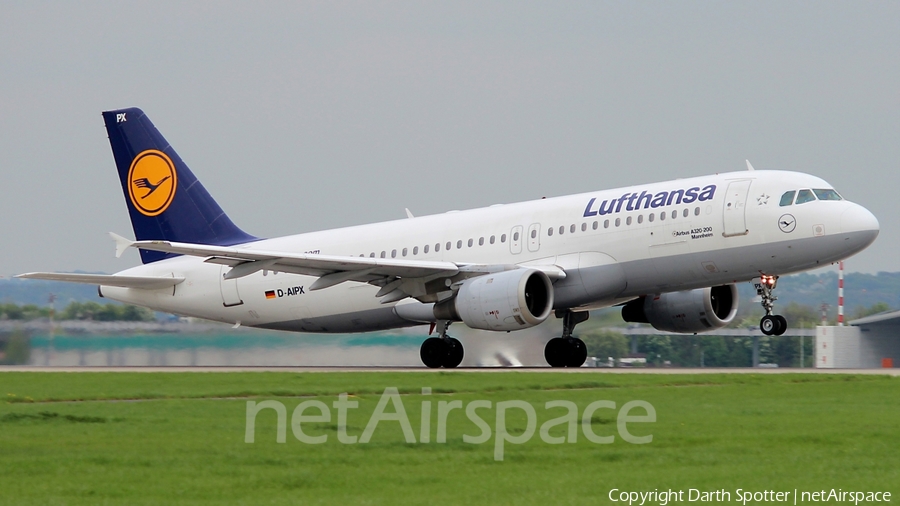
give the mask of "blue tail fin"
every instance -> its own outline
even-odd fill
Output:
[[[136,240],[157,240],[226,246],[257,240],[237,227],[228,217],[144,113],[136,108],[102,112],[134,231]],[[175,256],[165,253],[140,250],[141,257],[144,264]]]

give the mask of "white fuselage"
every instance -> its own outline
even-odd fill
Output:
[[[865,208],[846,200],[818,200],[781,207],[779,199],[788,190],[832,188],[827,182],[807,174],[776,171],[748,171],[685,179],[630,187],[275,238],[244,244],[240,248],[328,255],[448,261],[463,264],[554,266],[567,274],[554,282],[555,309],[606,307],[645,294],[677,291],[751,280],[761,274],[782,275],[823,266],[849,256],[867,247],[878,234],[878,222]],[[231,267],[204,262],[202,258],[183,256],[160,261],[122,271],[121,275],[172,276],[186,278],[173,288],[155,290],[101,286],[102,296],[162,311],[251,326],[310,332],[366,331],[421,324],[406,317],[394,306],[423,305],[412,299],[383,305],[375,295],[379,287],[352,281],[316,291],[308,290],[317,277],[262,271],[230,281],[222,278]]]

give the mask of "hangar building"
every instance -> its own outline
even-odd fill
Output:
[[[900,367],[900,310],[870,316],[849,322],[849,326],[820,326],[816,328],[816,368],[883,368]]]

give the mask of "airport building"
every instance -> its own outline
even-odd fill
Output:
[[[815,355],[817,368],[885,368],[900,367],[900,310],[870,316],[849,322],[849,326],[820,326],[816,328],[816,346]]]

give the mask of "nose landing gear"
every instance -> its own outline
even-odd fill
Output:
[[[425,366],[431,368],[456,368],[461,362],[464,356],[464,350],[462,344],[458,340],[447,335],[447,330],[450,324],[450,321],[438,321],[437,326],[439,330],[439,337],[434,337],[426,339],[421,346],[420,351],[420,357]]]
[[[778,276],[770,275],[762,275],[759,282],[755,284],[758,294],[761,298],[761,304],[766,313],[760,321],[760,329],[764,335],[783,335],[787,329],[787,321],[782,315],[773,315],[774,301],[778,299],[773,295],[773,291],[776,287]]]
[[[584,364],[587,357],[586,347],[583,341],[572,336],[572,332],[577,324],[585,321],[589,318],[589,312],[574,312],[567,310],[558,312],[562,314],[563,322],[563,333],[562,337],[554,338],[549,341],[545,347],[545,358],[551,367],[579,367]]]

